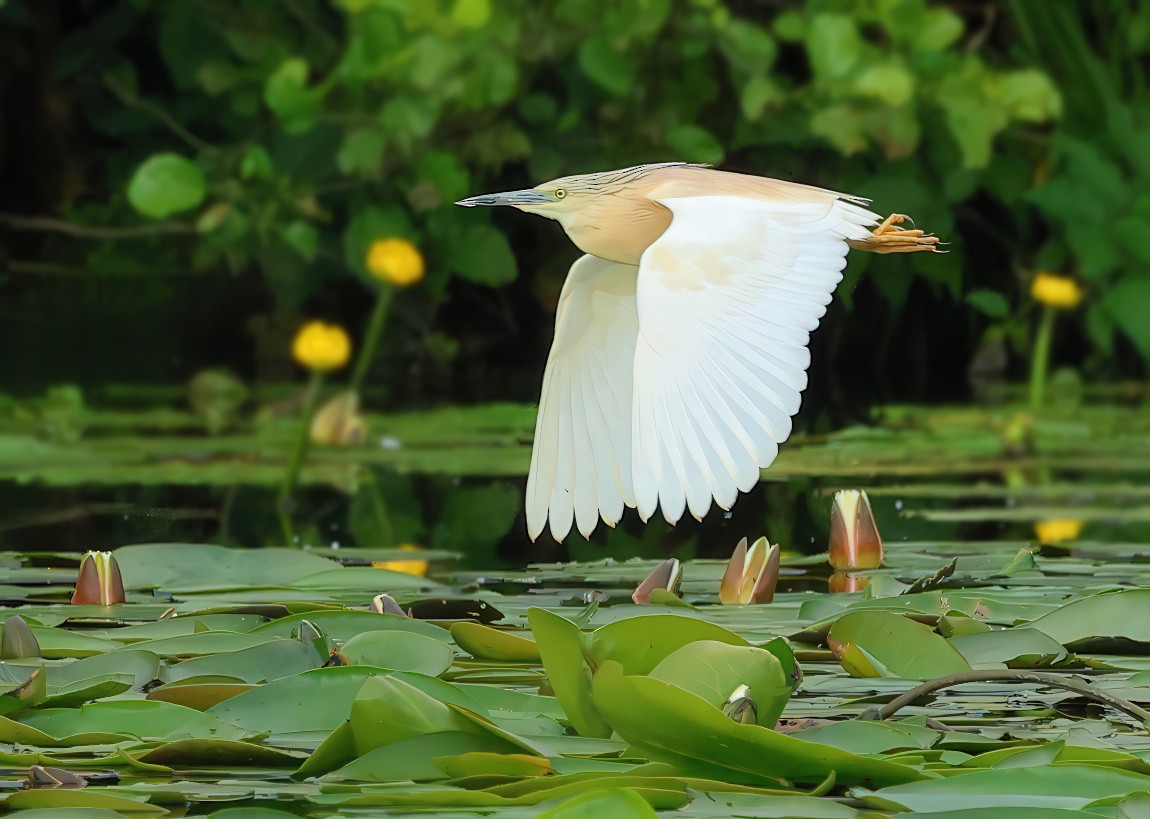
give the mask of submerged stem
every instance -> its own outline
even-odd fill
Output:
[[[1031,410],[1039,410],[1043,402],[1047,377],[1049,368],[1051,343],[1056,310],[1050,306],[1044,306],[1036,335],[1034,349],[1032,355],[1029,389],[1029,403]]]
[[[277,501],[277,511],[282,532],[285,539],[285,545],[292,546],[297,544],[292,518],[292,501],[298,477],[310,440],[310,428],[324,377],[321,371],[313,371],[306,390],[297,440],[290,460],[285,471]]]
[[[862,718],[872,720],[884,720],[890,718],[901,709],[938,690],[965,683],[997,681],[1034,682],[1046,686],[1070,690],[1120,711],[1139,720],[1145,725],[1150,723],[1150,712],[1129,701],[1106,692],[1098,690],[1088,683],[1071,677],[1063,677],[1054,674],[1024,670],[1007,669],[965,671],[941,677],[925,682],[893,700],[881,708],[865,712]]]

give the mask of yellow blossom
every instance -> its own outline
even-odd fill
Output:
[[[1035,530],[1036,536],[1040,543],[1048,545],[1077,539],[1084,525],[1084,521],[1068,519],[1044,520],[1035,524]]]
[[[389,238],[374,241],[368,251],[365,262],[367,269],[374,277],[398,287],[406,287],[418,283],[424,276],[424,260],[419,250],[410,242],[401,238]]]
[[[337,369],[345,365],[350,358],[351,344],[348,334],[340,325],[329,325],[319,321],[313,321],[304,326],[297,334],[294,340],[292,350],[293,356],[298,363],[314,371],[324,372]]]
[[[1084,296],[1081,286],[1073,278],[1040,271],[1034,278],[1031,287],[1031,294],[1035,300],[1047,306],[1059,309],[1073,309],[1080,304]]]
[[[372,563],[372,567],[400,572],[422,577],[426,575],[429,564],[427,560],[412,559],[408,560],[377,561]],[[417,552],[422,551],[422,547],[409,543],[400,544],[398,548],[403,551]]]

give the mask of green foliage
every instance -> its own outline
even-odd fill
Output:
[[[203,202],[205,195],[204,175],[195,164],[177,155],[168,153],[155,155],[144,161],[136,170],[129,183],[127,192],[128,200],[139,213],[148,217],[160,219],[195,208]]]
[[[524,273],[551,278],[566,268],[538,258],[522,264],[489,213],[446,207],[464,194],[570,173],[669,159],[720,163],[875,196],[877,209],[912,212],[921,225],[961,244],[955,217],[979,189],[1015,211],[1020,235],[999,250],[1023,269],[1033,264],[1044,238],[1027,225],[1034,216],[1052,225],[1064,264],[1095,280],[1141,275],[1150,241],[1150,212],[1122,165],[1139,162],[1150,139],[1134,124],[1119,75],[1102,71],[1073,6],[1016,3],[997,25],[992,49],[981,20],[929,0],[854,3],[832,0],[776,5],[654,0],[531,2],[527,0],[429,0],[413,4],[371,0],[297,0],[289,12],[264,3],[211,0],[197,4],[142,2],[93,10],[90,41],[63,49],[58,70],[67,88],[96,90],[84,106],[85,128],[116,144],[105,178],[90,180],[89,199],[99,204],[68,213],[76,222],[132,222],[120,198],[148,220],[184,216],[199,237],[161,251],[171,264],[207,271],[260,269],[281,310],[291,312],[337,277],[360,273],[369,241],[392,233],[417,240],[430,260],[425,299],[404,299],[396,308],[420,324],[432,319],[448,299],[450,276],[496,288]],[[1123,307],[1101,299],[1091,309],[1092,338],[1104,348],[1116,327],[1149,356],[1150,344]],[[91,249],[89,266],[152,269],[158,245],[148,240]],[[1098,105],[1087,84],[1108,84],[1105,114],[1129,126],[1131,141],[1112,147],[1085,145]],[[901,262],[936,288],[962,295],[961,262],[935,259]],[[909,278],[895,272],[875,284],[897,312],[905,304]],[[27,14],[26,0],[0,8],[8,19]],[[1133,65],[1143,42],[1134,38],[1121,48]],[[1126,25],[1144,25],[1147,11],[1126,11]],[[1046,16],[1064,39],[1078,40],[1056,50]],[[145,45],[133,34],[144,29],[159,34]],[[553,225],[523,227],[553,237]],[[143,65],[159,65],[158,75],[143,75]]]

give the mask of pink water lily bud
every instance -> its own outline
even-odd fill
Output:
[[[636,604],[646,604],[650,602],[650,594],[657,589],[664,589],[678,596],[681,583],[681,569],[680,562],[674,558],[670,558],[657,566],[639,585],[633,593],[632,598]]]
[[[780,546],[769,544],[766,538],[762,536],[748,550],[746,537],[741,540],[733,552],[720,586],[719,597],[722,604],[744,604],[771,603],[777,586],[780,563]]]
[[[849,570],[872,569],[880,567],[883,561],[883,543],[876,526],[869,500],[865,491],[852,489],[836,491],[832,502],[829,548],[829,563],[836,569]]]
[[[103,552],[89,551],[82,559],[75,589],[70,600],[71,604],[90,604],[108,606],[126,602],[126,595],[119,567],[111,552]]]

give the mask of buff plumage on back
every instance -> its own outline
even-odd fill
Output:
[[[815,188],[718,172],[660,166],[649,171],[650,199],[672,213],[671,224],[646,247],[636,266],[584,255],[572,268],[559,303],[555,340],[545,373],[526,501],[529,534],[535,539],[549,520],[552,536],[562,540],[573,524],[587,537],[600,519],[613,526],[627,507],[636,507],[645,521],[659,508],[672,524],[687,512],[700,519],[714,503],[726,510],[758,481],[759,470],[772,464],[798,410],[809,363],[807,344],[841,278],[849,241],[865,240],[878,219],[855,199]]]

